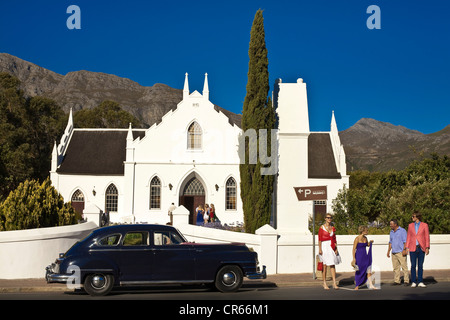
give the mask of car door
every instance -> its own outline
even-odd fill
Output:
[[[175,231],[159,231],[155,230],[153,233],[152,243],[154,256],[153,265],[153,281],[173,282],[188,282],[195,279],[195,260],[192,245],[187,244],[183,244],[183,240]]]
[[[121,282],[126,284],[128,282],[133,283],[146,282],[151,281],[152,277],[154,256],[150,243],[149,231],[130,231],[124,235],[121,245],[120,252],[120,274]]]

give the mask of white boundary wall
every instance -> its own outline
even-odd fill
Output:
[[[295,237],[286,235],[281,235],[278,240],[278,254],[277,273],[312,273],[313,265],[312,235]],[[450,269],[450,257],[447,252],[450,252],[450,235],[430,235],[430,254],[425,257],[424,270],[437,269]],[[389,235],[368,235],[368,240],[374,240],[372,252],[373,267],[377,267],[378,271],[393,271],[391,258],[387,258],[387,254],[389,239]],[[338,249],[343,263],[336,266],[337,272],[354,272],[351,265],[353,244],[356,235],[337,235]],[[315,242],[316,246],[315,254],[318,254],[318,238],[316,234]],[[410,261],[408,255],[408,269],[410,266]]]
[[[92,222],[87,223],[67,226],[34,229],[15,231],[4,231],[0,232],[0,279],[15,279],[38,278],[44,278],[45,274],[45,267],[55,261],[59,254],[65,252],[76,242],[87,236],[93,229],[97,228],[96,224]]]
[[[174,226],[182,232],[189,241],[194,241],[198,243],[212,243],[216,242],[228,243],[233,242],[244,243],[258,253],[260,265],[266,265],[268,274],[285,273],[311,273],[312,277],[313,264],[312,235],[282,234],[268,225],[264,226],[256,231],[256,235],[215,229],[187,224],[189,213],[182,205],[174,211]],[[51,263],[57,258],[59,253],[67,251],[74,243],[88,235],[97,226],[93,221],[82,224],[68,226],[17,231],[6,231],[0,232],[0,279],[12,279],[43,278],[45,274],[45,267]],[[424,270],[441,269],[450,269],[450,235],[431,235],[430,254],[425,257]],[[386,256],[388,247],[389,235],[368,235],[369,240],[374,240],[373,255],[373,264],[379,271],[392,271],[391,259]],[[351,264],[353,241],[357,235],[337,235],[338,247],[343,263],[337,266],[337,272],[353,272]],[[318,252],[318,240],[316,235],[316,255]]]
[[[244,243],[258,253],[260,265],[266,265],[268,274],[309,273],[313,273],[313,245],[312,235],[304,235],[284,233],[280,233],[268,225],[264,226],[257,230],[255,235],[214,229],[190,225],[186,222],[189,214],[185,208],[181,206],[174,211],[174,224],[185,236],[190,241],[201,242],[239,242]],[[430,254],[425,258],[424,269],[450,269],[450,235],[430,235]],[[372,253],[373,259],[373,266],[380,271],[392,271],[392,263],[391,258],[387,258],[389,235],[368,235],[368,240],[374,240]],[[336,267],[337,272],[354,272],[351,265],[353,244],[356,235],[337,235],[338,248],[343,262]],[[315,254],[318,255],[318,235],[315,239],[316,247]],[[411,265],[408,256],[408,267]]]

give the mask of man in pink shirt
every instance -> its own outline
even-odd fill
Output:
[[[427,224],[421,221],[422,217],[420,213],[416,211],[412,216],[413,223],[409,224],[407,235],[406,247],[409,251],[411,264],[411,283],[413,288],[417,286],[422,287],[427,287],[423,282],[423,266],[425,255],[429,255],[430,242],[429,229]],[[416,266],[417,268],[417,278],[416,275]]]

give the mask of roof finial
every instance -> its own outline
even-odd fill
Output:
[[[335,118],[334,110],[332,110],[331,128],[331,131],[334,132],[338,132],[337,125]]]
[[[186,71],[185,78],[183,93],[183,99],[186,99],[189,95],[189,89],[188,78],[188,74]]]
[[[203,97],[207,99],[208,101],[209,99],[209,92],[208,79],[208,75],[206,72],[205,75],[204,85],[203,92]]]
[[[73,111],[71,106],[69,113],[68,124],[68,125],[72,125],[73,127]]]

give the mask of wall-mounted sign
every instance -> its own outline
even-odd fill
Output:
[[[307,187],[294,187],[295,192],[299,201],[322,200],[327,200],[327,186],[309,186]]]

